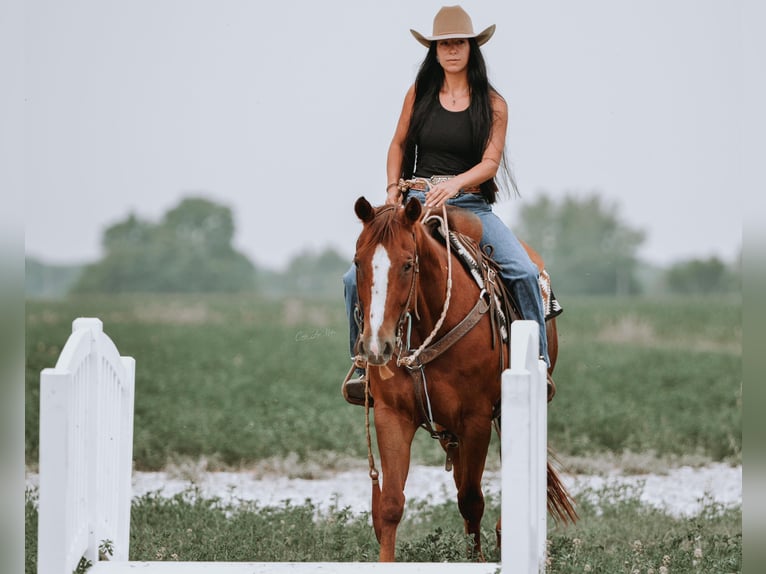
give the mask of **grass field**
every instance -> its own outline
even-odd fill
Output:
[[[30,302],[27,306],[26,456],[30,466],[37,460],[39,370],[53,366],[77,316],[99,316],[121,353],[137,360],[134,453],[137,470],[152,470],[180,460],[206,458],[211,469],[242,466],[261,460],[296,453],[301,461],[318,457],[327,462],[365,456],[363,409],[346,404],[340,396],[340,382],[349,368],[345,319],[341,301],[264,300],[231,296],[148,296],[76,300],[52,303]],[[739,300],[641,300],[587,299],[567,302],[565,312],[559,319],[561,350],[555,374],[559,392],[549,408],[549,441],[560,454],[580,457],[606,453],[652,453],[660,457],[690,457],[736,461],[741,458],[741,306]],[[422,432],[415,447],[417,461],[441,464],[441,450]]]
[[[38,390],[40,369],[53,366],[77,316],[98,316],[122,354],[135,357],[137,364],[134,453],[136,470],[152,470],[202,460],[208,470],[248,467],[297,456],[297,463],[287,473],[309,476],[314,463],[328,468],[366,459],[363,409],[345,404],[338,390],[348,367],[347,333],[342,301],[269,300],[239,296],[128,296],[27,303],[26,462],[34,470],[38,454]],[[676,461],[741,461],[741,301],[734,298],[645,300],[583,299],[564,301],[565,313],[559,318],[560,354],[555,376],[559,391],[549,409],[549,441],[564,459],[586,465],[592,457],[639,461],[639,466]],[[148,496],[134,502],[131,533],[132,560],[375,560],[378,546],[366,517],[352,516],[341,507],[314,521],[312,505],[279,508],[227,507],[219,501],[201,499],[191,493],[169,500]],[[550,572],[660,572],[661,565],[673,572],[738,572],[741,564],[741,512],[712,506],[694,519],[678,519],[640,506],[637,496],[620,498],[603,491],[598,507],[580,504],[581,521],[575,528],[550,528]],[[413,561],[466,560],[461,521],[454,504],[407,509],[398,549],[399,559]],[[413,450],[416,462],[443,465],[443,451],[424,433],[419,433]],[[27,572],[34,572],[36,514],[33,491],[27,502]],[[500,502],[490,501],[485,528],[487,559],[495,559],[492,526]],[[496,447],[488,464],[496,464]]]
[[[376,561],[378,548],[368,515],[353,515],[345,508],[331,508],[316,516],[316,508],[311,504],[260,507],[247,503],[234,505],[200,497],[192,489],[169,499],[152,494],[137,499],[132,506],[131,559],[142,561]],[[549,526],[547,574],[590,572],[604,574],[662,573],[682,573],[729,574],[741,571],[742,553],[741,514],[739,509],[724,510],[712,503],[694,518],[675,518],[641,505],[637,494],[606,489],[593,494],[599,505],[590,504],[586,497],[579,507],[581,519],[576,526]],[[471,561],[455,503],[407,507],[399,532],[397,560],[413,562]],[[493,529],[494,518],[499,515],[499,500],[490,497],[481,534],[487,561],[500,561]],[[34,494],[30,492],[26,507],[27,574],[34,574],[36,555],[36,514]]]

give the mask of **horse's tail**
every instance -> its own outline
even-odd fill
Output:
[[[549,460],[547,463],[547,507],[548,511],[554,518],[558,522],[574,524],[579,518],[574,506],[574,500],[563,483],[556,469]]]

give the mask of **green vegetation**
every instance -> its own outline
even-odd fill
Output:
[[[28,302],[27,309],[26,457],[29,465],[37,460],[39,371],[54,365],[76,316],[99,316],[121,353],[137,359],[134,453],[137,470],[158,469],[173,461],[205,457],[213,468],[234,467],[295,452],[301,462],[331,451],[334,459],[348,457],[363,460],[366,452],[362,409],[346,404],[340,396],[340,383],[349,368],[346,320],[342,301],[262,298],[245,295],[79,297],[62,302]],[[659,456],[700,455],[710,460],[741,460],[741,303],[738,298],[645,300],[596,298],[564,300],[565,312],[559,319],[560,353],[554,376],[559,390],[549,409],[549,439],[560,454],[581,456],[629,452],[651,452]],[[418,433],[415,450],[417,461],[440,464],[442,452],[425,433]]]
[[[231,244],[234,232],[233,216],[230,209],[202,198],[186,198],[176,207],[168,211],[158,225],[137,219],[133,214],[106,229],[102,242],[106,254],[102,260],[86,267],[72,289],[73,293],[204,292],[232,292],[251,291],[254,286],[254,266],[244,255],[234,250]]]
[[[654,300],[615,299],[607,300],[597,298],[572,301],[559,322],[560,356],[554,376],[560,391],[549,409],[549,435],[556,448],[567,454],[591,454],[595,452],[653,452],[660,455],[702,454],[715,460],[740,460],[742,440],[741,304],[740,298],[674,298]]]
[[[328,467],[365,462],[364,410],[344,403],[339,385],[349,366],[345,316],[341,299],[266,298],[253,295],[184,295],[75,296],[65,301],[29,301],[26,308],[26,459],[33,468],[38,458],[38,390],[40,370],[55,364],[76,316],[98,316],[122,354],[137,358],[134,452],[136,470],[158,469],[174,463],[197,462],[205,470],[245,467],[257,461],[290,459],[290,474],[310,477],[313,463]],[[564,298],[565,313],[559,318],[560,352],[555,375],[559,392],[549,408],[549,442],[565,460],[598,456],[628,459],[633,456],[741,462],[741,300],[737,297],[656,299]],[[354,516],[341,507],[324,511],[315,519],[316,508],[311,504],[264,508],[245,503],[233,507],[218,500],[204,500],[192,491],[167,500],[152,494],[133,501],[131,560],[375,561],[378,549],[368,516]],[[581,520],[575,528],[550,525],[550,573],[650,571],[731,573],[741,570],[741,510],[725,510],[712,504],[694,518],[675,518],[641,505],[637,493],[605,490],[577,497]],[[399,540],[398,559],[410,561],[468,560],[461,520],[454,503],[438,505],[408,504]],[[26,508],[27,573],[34,573],[37,517],[34,492],[29,493]],[[428,464],[444,464],[443,453],[425,433],[417,433],[414,460]],[[488,560],[497,560],[493,528],[500,501],[489,499],[483,538]],[[497,465],[497,448],[491,448],[489,466]]]
[[[260,507],[252,503],[225,503],[218,499],[203,499],[192,489],[170,498],[149,494],[134,500],[131,517],[131,561],[376,561],[378,548],[368,514],[354,515],[346,508],[334,507],[320,511],[310,502],[300,505],[285,504],[277,507]],[[697,517],[677,518],[642,505],[637,490],[607,488],[582,497],[579,507],[581,521],[575,526],[549,525],[549,563],[546,571],[550,574],[581,573],[660,572],[663,565],[675,574],[704,572],[725,574],[741,571],[741,509],[724,509],[710,502]],[[467,542],[460,517],[454,503],[432,504],[409,505],[399,530],[397,556],[399,561],[468,561]],[[36,494],[32,491],[27,493],[26,514],[27,574],[33,574],[36,557]],[[494,517],[499,516],[499,499],[488,498],[482,540],[487,561],[500,561],[494,533]]]
[[[282,272],[277,272],[262,270],[258,273],[256,282],[258,292],[264,296],[281,297],[288,296],[306,298],[324,297],[337,299],[342,296],[342,284],[341,277],[349,269],[351,262],[350,257],[343,257],[332,249],[326,248],[320,251],[307,250],[293,258],[287,268]]]
[[[25,293],[29,296],[48,299],[61,297],[70,291],[82,273],[83,265],[49,265],[31,257],[27,257],[25,261]]]
[[[53,365],[70,331],[72,319],[78,316],[98,316],[122,354],[137,358],[134,446],[136,469],[156,469],[179,458],[204,456],[229,466],[294,452],[303,458],[317,451],[333,451],[359,458],[365,451],[363,411],[346,404],[339,395],[341,380],[349,368],[347,334],[342,303],[324,302],[307,303],[299,299],[267,300],[244,296],[134,296],[74,299],[67,302],[27,304],[27,460],[37,460],[37,390],[40,368]]]
[[[543,194],[535,203],[526,204],[520,209],[520,223],[515,230],[517,234],[535,248],[544,258],[548,269],[554,277],[557,292],[582,295],[626,295],[641,292],[636,276],[638,262],[636,252],[645,238],[645,232],[628,227],[619,217],[617,206],[613,204],[605,205],[598,194],[593,193],[582,199],[568,195],[559,204]]]
[[[242,254],[233,249],[234,221],[230,208],[203,198],[189,197],[167,212],[158,224],[142,221],[132,214],[105,229],[102,240],[105,255],[101,260],[87,265],[49,265],[32,258],[27,259],[26,295],[35,298],[62,298],[71,293],[203,293],[256,292],[264,296],[339,297],[340,279],[351,261],[330,248],[318,250],[312,248],[297,255],[283,272],[258,268]],[[644,232],[629,227],[620,219],[617,206],[603,203],[597,193],[581,199],[570,195],[557,203],[543,193],[534,204],[523,205],[515,232],[542,255],[554,280],[555,291],[560,294],[576,295],[681,294],[732,294],[739,293],[741,270],[738,262],[727,264],[715,257],[705,260],[693,259],[679,262],[665,269],[637,260],[637,250],[644,239]]]
[[[576,526],[564,528],[553,526],[549,529],[548,565],[546,570],[548,574],[655,572],[725,574],[741,571],[742,551],[741,508],[727,510],[711,502],[696,517],[676,518],[642,504],[639,498],[640,491],[622,487],[608,487],[591,493],[590,499],[583,494],[578,497],[581,519]]]
[[[667,271],[666,279],[669,290],[673,293],[682,294],[700,294],[707,295],[711,294],[732,293],[739,291],[741,286],[738,278],[740,274],[737,270],[731,269],[721,260],[715,256],[704,260],[695,259],[675,264]]]

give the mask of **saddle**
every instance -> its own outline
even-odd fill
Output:
[[[486,253],[479,248],[482,232],[481,222],[476,215],[463,209],[448,206],[447,215],[451,246],[463,264],[475,279],[480,288],[484,288],[484,283],[487,279],[481,275],[491,272],[496,277],[499,273],[499,267],[492,258],[491,247]],[[519,240],[530,258],[538,269],[538,279],[543,301],[544,317],[547,321],[561,314],[563,309],[553,293],[550,276],[540,255],[524,241]],[[443,242],[445,238],[445,231],[441,216],[431,215],[423,223],[431,229],[432,236]],[[504,289],[503,296],[508,296],[514,309],[518,309],[511,294]]]
[[[472,213],[464,213],[464,210],[448,210],[446,225],[441,215],[435,214],[428,216],[422,223],[429,229],[431,236],[443,243],[449,241],[451,249],[479,287],[483,296],[487,297],[492,329],[492,343],[494,347],[498,337],[505,343],[509,341],[510,321],[521,317],[511,295],[507,290],[499,275],[500,269],[490,255],[481,250],[477,236],[475,222],[470,222],[471,226],[467,227]],[[478,234],[480,239],[481,229],[479,221]]]

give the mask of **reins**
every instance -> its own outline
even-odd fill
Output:
[[[446,241],[447,259],[447,283],[445,300],[441,314],[430,334],[426,338],[420,346],[420,347],[408,355],[404,356],[400,354],[397,358],[397,366],[402,366],[412,369],[418,357],[432,341],[441,327],[446,317],[450,304],[452,288],[452,262],[450,242]],[[447,235],[449,234],[449,230],[445,203],[442,207],[442,214]],[[400,322],[408,315],[409,304]],[[427,219],[430,214],[429,209],[424,216],[423,221]],[[415,284],[413,280],[413,291]],[[418,273],[416,267],[415,273]],[[416,253],[416,261],[418,259]]]
[[[416,350],[410,352],[410,338],[412,326],[411,306],[417,318],[417,278],[419,274],[419,258],[416,250],[414,260],[413,278],[404,311],[398,322],[398,341],[397,366],[407,368],[412,378],[417,405],[424,420],[423,426],[434,439],[445,441],[447,452],[446,471],[451,469],[453,452],[457,445],[457,437],[448,430],[437,431],[431,406],[424,369],[425,364],[439,356],[472,329],[491,306],[491,296],[483,288],[475,306],[463,320],[432,346],[433,341],[445,321],[450,306],[452,290],[452,254],[446,204],[441,205],[447,258],[447,275],[445,299],[440,316],[430,333]],[[368,452],[369,475],[372,481],[374,494],[379,483],[379,474],[375,464],[372,448],[369,409],[369,368],[365,372],[365,423]],[[383,379],[393,375],[385,365],[381,367]],[[409,181],[400,181],[400,190],[409,190]],[[403,340],[403,330],[405,321],[407,325],[406,344]],[[422,221],[426,222],[431,214],[430,208],[423,216]],[[362,362],[362,358],[358,355],[354,360]],[[489,301],[484,300],[485,295]]]
[[[379,482],[379,473],[376,468],[372,450],[370,423],[370,407],[369,400],[370,396],[369,387],[369,373],[365,369],[365,425],[368,454],[369,475],[373,484],[373,488],[377,486]]]

